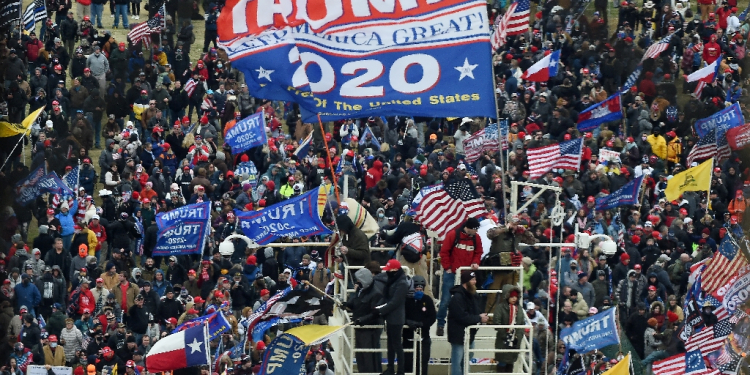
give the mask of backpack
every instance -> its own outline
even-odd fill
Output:
[[[67,308],[66,312],[68,316],[74,316],[77,314],[79,307],[79,301],[81,292],[80,288],[76,288],[73,292],[70,297],[70,302]]]
[[[424,249],[423,243],[423,239],[420,232],[416,232],[412,234],[404,237],[401,242],[400,247],[401,254],[406,261],[411,263],[415,263],[419,262]]]

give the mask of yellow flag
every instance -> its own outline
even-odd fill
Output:
[[[668,182],[665,191],[667,201],[677,200],[681,194],[687,191],[710,191],[712,169],[714,160],[712,158],[695,167],[689,169],[675,175]]]
[[[301,340],[307,345],[312,345],[326,339],[333,334],[344,328],[346,326],[324,326],[312,324],[297,327],[290,329],[285,332],[294,336]]]
[[[631,360],[629,352],[624,358],[611,368],[601,375],[629,375],[630,373],[629,368],[630,370],[630,364]]]
[[[11,137],[20,134],[25,134],[29,132],[32,125],[44,109],[44,107],[41,107],[30,114],[23,120],[21,124],[5,122],[6,121],[0,121],[0,138]]]

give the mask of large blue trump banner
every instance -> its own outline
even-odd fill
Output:
[[[603,348],[603,347],[619,343],[619,336],[617,330],[615,319],[615,313],[616,309],[612,308],[603,312],[574,323],[571,327],[562,329],[560,333],[560,338],[566,343],[566,349],[571,349],[581,353]]]
[[[309,347],[300,339],[288,333],[284,333],[277,337],[271,342],[263,353],[261,369],[258,375],[266,375],[270,374],[281,375],[297,375],[306,373],[303,367]]]
[[[716,139],[718,140],[725,136],[726,131],[737,126],[744,124],[744,118],[738,102],[731,106],[712,115],[706,118],[698,120],[694,124],[696,132],[700,137],[706,136],[710,130],[716,128]]]
[[[320,191],[320,186],[306,193],[265,208],[259,211],[252,211],[246,212],[235,210],[242,232],[248,237],[257,243],[263,245],[285,236],[296,237],[328,234],[332,233],[321,221],[320,216],[327,197],[325,193]]]
[[[247,117],[237,122],[225,132],[225,141],[231,148],[233,154],[237,154],[258,146],[264,145],[268,142],[265,129],[266,125],[263,111]]]
[[[157,214],[156,219],[158,228],[157,243],[153,251],[153,256],[164,256],[192,254],[202,254],[206,237],[210,232],[210,202],[205,202],[184,206],[171,211]]]
[[[318,113],[323,121],[346,118],[376,116],[380,114],[437,117],[496,116],[490,54],[489,31],[485,0],[410,0],[388,1],[346,0],[228,0],[218,22],[219,41],[236,67],[244,72],[249,91],[253,96],[299,103],[305,121],[313,120]]]

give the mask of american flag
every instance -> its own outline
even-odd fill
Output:
[[[468,178],[450,180],[443,186],[437,185],[421,191],[420,203],[415,217],[425,228],[437,232],[441,239],[449,232],[460,226],[470,217],[481,217],[487,213],[482,199]]]
[[[189,95],[187,96],[191,97],[197,85],[197,83],[194,79],[190,78],[185,84],[184,91]]]
[[[642,62],[649,58],[655,59],[663,52],[668,48],[671,40],[671,35],[670,35],[659,42],[650,46],[647,50],[643,57],[641,61]]]
[[[716,307],[713,313],[717,318],[718,322],[719,321],[729,318],[729,314],[723,305],[721,301],[710,295],[708,295],[703,301],[704,306],[707,302],[708,303],[713,306]]]
[[[687,158],[688,165],[692,164],[694,161],[708,159],[716,156],[717,152],[717,145],[716,141],[715,128],[709,131],[706,135],[699,140],[690,152]]]
[[[717,138],[717,151],[716,162],[719,163],[729,158],[732,152],[728,144],[727,136],[725,131],[721,136]]]
[[[579,170],[581,161],[582,152],[583,138],[577,139],[539,148],[529,149],[527,153],[530,170],[530,178],[535,179],[540,177],[553,168],[572,169]]]
[[[735,314],[729,319],[730,323],[735,324],[736,324],[745,317],[748,316],[745,312],[741,310],[737,310]]]
[[[621,91],[623,94],[627,92],[637,81],[642,71],[643,65],[639,64],[635,70],[631,74],[627,79]]]
[[[712,293],[721,287],[727,284],[740,268],[748,264],[744,256],[739,250],[739,246],[735,244],[731,236],[725,236],[718,249],[715,253],[711,262],[704,271],[702,275],[702,288],[708,294]],[[720,302],[717,306],[722,304]]]
[[[24,29],[28,31],[34,30],[36,22],[41,21],[47,18],[47,13],[45,4],[44,0],[34,0],[34,2],[28,5],[25,10],[23,15],[23,19]]]
[[[63,179],[65,183],[70,189],[75,190],[77,189],[79,184],[80,166],[76,166],[67,174],[63,177]]]
[[[498,132],[498,124],[491,124],[474,134],[463,141],[465,154],[465,159],[470,162],[473,162],[480,158],[483,152],[488,151],[497,151],[499,147]]]
[[[268,312],[273,305],[280,299],[287,295],[292,290],[291,287],[287,287],[287,288],[283,290],[278,292],[273,296],[271,297],[249,316],[246,323],[247,324],[247,328],[246,332],[250,332],[258,321],[260,321]]]
[[[732,375],[737,374],[740,365],[745,358],[739,354],[732,351],[729,355],[729,360],[722,364],[718,365],[718,370],[723,374],[727,374]],[[717,361],[718,364],[718,358]]]
[[[653,374],[658,375],[717,375],[719,374],[718,370],[713,370],[707,369],[704,362],[700,351],[695,352],[681,353],[665,359],[663,360],[654,362],[652,366]]]
[[[128,34],[128,37],[134,45],[143,40],[146,45],[151,45],[151,34],[153,33],[160,32],[162,27],[165,14],[165,9],[163,4],[159,7],[159,11],[154,16],[154,17],[145,22],[137,24]]]
[[[530,0],[519,0],[512,3],[508,8],[506,12],[500,20],[499,24],[495,28],[491,40],[492,48],[496,51],[504,45],[506,37],[525,33],[529,30],[530,6]]]
[[[705,328],[699,332],[694,334],[690,337],[685,345],[686,351],[691,351],[698,350],[706,354],[721,349],[724,344],[725,339],[732,331],[732,325],[729,321],[729,319],[724,319],[711,326]]]

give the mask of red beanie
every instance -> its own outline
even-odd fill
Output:
[[[669,322],[673,323],[677,322],[677,321],[679,318],[676,314],[671,311],[667,311],[667,317],[669,321]]]
[[[630,257],[628,253],[624,253],[622,254],[621,254],[620,258],[621,262],[625,262],[626,260],[630,260]]]
[[[243,154],[240,158],[241,162],[248,162],[249,160],[249,158],[247,154]]]
[[[637,235],[633,235],[631,238],[632,243],[637,245],[640,244],[641,238]]]
[[[246,261],[247,266],[248,265],[256,265],[257,263],[257,259],[255,255],[249,255]]]

